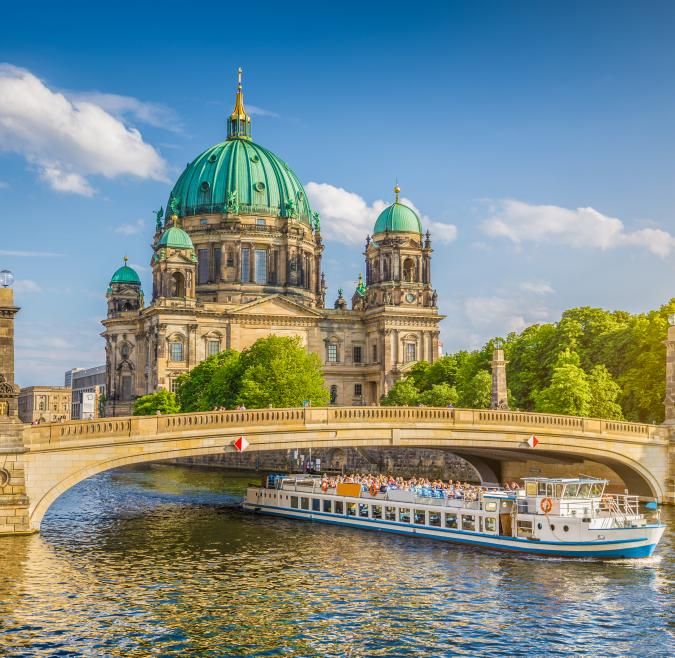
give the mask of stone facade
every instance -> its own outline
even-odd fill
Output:
[[[267,335],[298,336],[307,350],[320,355],[332,405],[374,405],[417,360],[433,361],[440,355],[438,302],[431,275],[432,236],[425,234],[415,211],[397,200],[378,217],[372,237],[364,235],[366,283],[361,280],[351,300],[351,310],[341,290],[333,308],[326,308],[326,283],[321,264],[324,248],[318,215],[311,212],[302,186],[286,164],[250,140],[250,119],[245,112],[240,84],[235,109],[230,118],[228,140],[204,152],[188,165],[173,189],[165,215],[158,211],[151,259],[153,288],[151,304],[145,305],[138,275],[126,265],[114,274],[108,292],[108,312],[105,320],[107,415],[129,415],[135,398],[162,389],[172,390],[178,377],[211,355],[226,349],[243,350]]]
[[[52,386],[33,386],[20,389],[18,401],[18,411],[21,422],[28,423],[63,422],[71,420],[72,389],[68,387]]]

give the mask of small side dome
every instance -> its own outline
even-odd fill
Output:
[[[141,281],[135,270],[126,264],[128,259],[125,256],[123,266],[116,270],[111,279],[110,284],[122,284],[141,285]]]
[[[176,249],[194,249],[194,247],[190,237],[183,229],[174,226],[165,230],[158,243],[158,247],[168,247]]]
[[[383,233],[386,231],[395,232],[422,233],[422,226],[419,218],[415,212],[409,207],[399,202],[396,202],[384,209],[377,219],[374,228],[374,234]]]

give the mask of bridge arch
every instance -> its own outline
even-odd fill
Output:
[[[61,494],[84,479],[121,466],[179,458],[221,454],[234,451],[233,442],[243,434],[250,443],[249,451],[263,451],[316,448],[329,449],[356,448],[430,448],[452,452],[467,460],[485,480],[499,481],[499,463],[534,460],[575,463],[585,460],[606,465],[614,471],[633,493],[663,500],[665,480],[668,472],[668,437],[653,426],[526,413],[423,408],[342,408],[263,410],[185,414],[156,417],[138,417],[99,421],[84,421],[26,428],[26,489],[30,502],[30,526],[37,531],[47,510]],[[534,431],[541,444],[532,450],[526,442]]]

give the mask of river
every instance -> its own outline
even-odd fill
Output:
[[[0,539],[0,655],[15,656],[359,656],[675,656],[675,628],[672,611],[675,570],[672,509],[663,509],[669,528],[653,559],[615,562],[546,559],[493,552],[444,543],[350,529],[246,515],[236,508],[251,477],[161,464],[105,473],[80,483],[57,500],[44,519],[40,535]]]

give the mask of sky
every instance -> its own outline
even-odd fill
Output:
[[[347,3],[214,3],[115,3],[15,3],[4,6],[0,53],[0,266],[15,274],[17,382],[21,385],[62,384],[64,370],[104,363],[101,320],[106,312],[105,292],[111,276],[126,254],[149,292],[153,211],[166,204],[171,188],[186,163],[226,136],[226,117],[233,105],[237,66],[244,69],[245,104],[252,115],[253,139],[286,160],[306,187],[312,208],[321,213],[330,304],[341,286],[349,298],[363,266],[363,247],[379,211],[392,201],[395,180],[433,234],[432,278],[444,316],[441,335],[445,352],[479,347],[487,340],[534,323],[556,321],[565,308],[587,305],[642,313],[675,297],[675,5],[671,2],[537,2]]]

